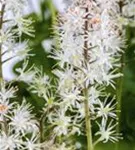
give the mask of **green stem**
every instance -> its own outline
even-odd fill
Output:
[[[3,79],[2,68],[2,43],[0,43],[0,83]],[[3,22],[4,13],[5,9],[5,5],[2,5],[0,19],[0,30],[2,30]],[[1,83],[0,85],[1,86]],[[0,87],[0,88],[1,88],[2,87]]]
[[[42,117],[41,115],[40,124],[40,128],[39,126],[40,132],[40,141],[41,143],[44,142],[44,124],[46,117],[46,113],[43,113]]]
[[[121,76],[117,81],[117,85],[116,96],[117,104],[116,108],[117,112],[117,116],[119,123],[116,129],[117,134],[118,133],[122,132],[120,131],[121,127],[121,123],[120,125],[121,119],[121,111],[120,113],[121,109],[122,100],[123,86],[123,78],[125,77]],[[124,56],[125,58],[124,54],[122,54],[121,59],[121,65],[120,72],[123,73],[124,67]],[[119,148],[119,144],[117,141],[116,146],[116,150],[120,149]]]
[[[121,110],[121,103],[122,99],[123,85],[123,76],[122,76],[118,79],[117,84],[117,92],[116,90],[117,101],[118,105],[117,103],[117,110]],[[121,59],[121,65],[120,72],[123,73],[124,67],[124,54],[122,54]],[[117,112],[117,116],[120,122],[121,114],[122,113]]]
[[[2,68],[2,43],[0,43],[0,90],[1,88],[1,82],[3,82],[3,74],[2,71],[3,73]],[[3,4],[1,9],[0,22],[0,29],[1,31],[3,26],[4,20],[3,22],[4,17],[3,19],[5,10],[5,4]],[[2,126],[4,131],[7,136],[8,134],[8,127],[6,118],[4,116],[3,120],[4,118],[3,122],[3,126]],[[6,149],[9,150],[9,148]]]
[[[120,126],[121,118],[121,112],[118,111],[121,111],[122,95],[123,91],[123,76],[121,76],[117,81],[117,85],[116,96],[117,104],[116,108],[117,112],[117,116],[119,123],[116,129],[116,132],[119,133],[120,133],[120,130],[121,126],[120,128],[121,124]],[[125,55],[123,52],[122,54],[120,62],[121,60],[121,67],[119,71],[122,73],[123,73],[125,60]],[[119,8],[121,16],[122,16],[122,9],[124,5],[123,1],[120,0],[119,3]],[[116,150],[120,149],[119,148],[119,144],[117,141],[116,146]]]
[[[92,136],[91,123],[90,117],[89,104],[89,103],[88,88],[85,88],[84,90],[85,102],[84,100],[85,108],[85,115],[86,129],[87,143],[87,150],[93,150]]]
[[[85,116],[86,129],[87,143],[87,150],[94,150],[93,145],[92,139],[92,135],[91,120],[89,106],[89,97],[88,92],[89,88],[87,87],[86,86],[86,82],[84,86],[85,87],[84,90],[84,94],[85,100],[84,100]],[[88,59],[88,52],[89,48],[87,38],[89,26],[89,22],[87,17],[87,15],[85,19],[84,30],[84,39],[85,37],[84,46],[84,60],[87,65]],[[89,11],[88,7],[86,7],[86,13],[90,12]]]
[[[47,109],[42,115],[40,119],[39,129],[40,131],[40,141],[41,143],[44,142],[44,137],[45,139],[44,132],[45,134],[44,129],[44,125],[46,120],[49,113],[50,108],[47,108]]]

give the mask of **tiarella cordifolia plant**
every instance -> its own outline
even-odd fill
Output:
[[[28,53],[30,50],[28,46],[27,47],[28,41],[21,42],[21,37],[23,33],[28,35],[33,36],[33,30],[30,25],[31,25],[32,21],[28,19],[23,18],[23,10],[27,4],[27,0],[0,0],[0,83],[0,138],[0,150],[41,150],[42,143],[41,145],[39,142],[39,127],[38,129],[39,124],[36,120],[34,115],[32,113],[32,108],[30,104],[27,104],[25,99],[25,97],[20,106],[18,103],[12,101],[12,99],[16,97],[17,88],[12,87],[8,82],[4,81],[3,76],[2,68],[4,63],[11,60],[13,58],[18,56],[18,58],[22,60],[30,55]],[[26,65],[23,66],[24,70]],[[20,71],[18,68],[18,72]]]
[[[58,42],[56,47],[61,49],[53,51],[51,57],[58,61],[58,69],[56,69],[52,72],[58,77],[57,83],[44,73],[42,69],[38,69],[33,66],[28,69],[28,60],[25,60],[21,68],[17,68],[16,71],[20,74],[15,80],[27,82],[29,86],[29,90],[38,96],[44,99],[45,103],[39,123],[32,113],[32,108],[30,104],[27,104],[25,98],[23,100],[21,105],[11,100],[16,97],[17,88],[12,86],[3,79],[2,69],[2,65],[13,58],[17,57],[22,60],[32,55],[29,53],[30,49],[28,45],[28,40],[22,42],[21,39],[23,33],[33,37],[34,30],[31,26],[32,20],[23,17],[23,9],[27,4],[27,0],[0,0],[0,83],[0,150],[68,150],[81,149],[81,145],[78,143],[74,144],[73,135],[86,135],[87,139],[87,150],[94,150],[94,146],[100,142],[105,143],[109,141],[116,142],[121,139],[121,135],[116,132],[117,120],[117,111],[116,107],[118,98],[114,95],[109,94],[106,89],[111,86],[115,91],[116,89],[115,79],[123,75],[119,71],[123,64],[121,64],[121,58],[124,53],[125,42],[123,30],[123,25],[128,25],[129,23],[134,26],[135,8],[135,1],[125,0],[74,0],[63,15],[59,15],[58,24],[55,28],[58,32],[56,37]],[[92,125],[96,123],[98,130],[94,133],[92,130]]]
[[[49,119],[51,124],[54,124],[54,132],[56,136],[67,138],[71,135],[76,133],[79,134],[85,134],[87,137],[87,150],[93,150],[95,145],[100,142],[106,142],[110,141],[114,142],[118,141],[121,137],[119,133],[116,133],[115,129],[117,124],[115,97],[106,92],[106,88],[110,86],[115,89],[115,82],[114,80],[123,75],[118,71],[121,66],[120,62],[121,54],[123,53],[122,49],[124,46],[124,33],[122,33],[122,24],[119,23],[119,19],[121,15],[121,1],[117,0],[75,0],[72,4],[63,15],[59,17],[59,24],[56,28],[59,32],[59,42],[60,50],[55,50],[52,57],[58,61],[59,68],[53,71],[55,75],[59,78],[58,84],[59,102],[59,108],[56,112],[52,113]],[[95,142],[92,137],[92,123],[96,121],[99,129],[95,134],[96,138]]]

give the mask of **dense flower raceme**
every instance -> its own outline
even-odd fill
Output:
[[[35,118],[35,117],[32,113],[32,108],[30,104],[27,104],[25,99],[23,100],[21,105],[20,105],[15,102],[11,102],[11,99],[17,96],[16,95],[17,88],[9,87],[7,87],[5,82],[4,82],[2,83],[1,83],[0,100],[0,121],[2,129],[1,127],[0,131],[0,148],[1,150],[5,150],[10,149],[10,150],[19,149],[26,149],[31,150],[38,149],[38,147],[41,148],[41,144],[37,143],[39,139],[38,134],[39,133],[38,128],[38,123]],[[27,137],[28,133],[30,138]]]
[[[22,105],[18,103],[13,100],[16,96],[16,94],[17,88],[12,87],[10,83],[5,82],[1,74],[0,77],[0,131],[0,150],[35,150],[41,150],[42,144],[40,144],[39,137],[39,124],[36,119],[34,115],[32,113],[32,106],[26,102],[25,97],[22,101]],[[30,50],[28,46],[28,41],[21,42],[21,37],[23,33],[32,36],[33,29],[30,26],[32,22],[31,20],[23,18],[23,10],[27,3],[27,1],[25,0],[0,0],[0,53],[1,51],[0,57],[2,57],[2,62],[0,63],[1,67],[4,63],[13,58],[19,56],[18,58],[22,60],[29,55],[28,53]],[[23,67],[24,70],[17,70],[20,74],[19,78],[21,78],[22,80],[23,72],[24,71],[25,71],[27,64],[27,60]],[[30,68],[29,71],[31,70]],[[2,69],[1,72],[2,74]]]
[[[122,25],[119,20],[122,15],[121,9],[126,9],[122,7],[125,6],[122,1],[116,0],[75,0],[63,15],[60,16],[58,25],[54,27],[59,31],[59,44],[60,50],[54,50],[51,57],[58,60],[59,69],[54,70],[53,73],[59,78],[58,83],[58,91],[60,98],[59,103],[60,107],[57,111],[58,116],[55,115],[56,111],[50,118],[50,122],[55,125],[54,131],[56,135],[60,136],[69,133],[69,135],[77,133],[84,134],[84,129],[82,130],[84,119],[86,114],[85,113],[84,103],[85,99],[84,89],[87,89],[87,94],[88,100],[89,110],[91,114],[91,120],[94,120],[98,118],[99,122],[98,123],[99,131],[95,134],[101,137],[94,143],[111,141],[114,142],[119,140],[120,138],[119,134],[115,134],[115,130],[116,124],[111,121],[109,124],[110,119],[116,121],[116,116],[115,97],[111,96],[112,95],[106,93],[106,87],[110,86],[115,89],[115,81],[113,80],[123,75],[118,71],[121,66],[120,62],[121,54],[123,53],[122,49],[125,43],[124,37],[124,33],[122,33]],[[71,112],[75,115],[71,116],[69,112]]]
[[[29,47],[28,40],[23,42],[21,42],[21,36],[23,33],[29,35],[29,36],[33,36],[33,32],[34,32],[33,28],[31,27],[32,21],[31,19],[25,19],[23,9],[24,11],[25,6],[27,6],[27,1],[25,0],[16,0],[18,1],[12,0],[1,0],[0,3],[0,8],[2,16],[0,32],[0,42],[2,45],[2,57],[3,63],[15,57],[16,57],[21,60],[22,60],[30,55],[31,54],[28,54],[31,49]],[[19,41],[17,44],[16,41]]]
[[[26,70],[28,63],[28,61],[24,61],[24,63],[22,66],[22,68],[17,68],[17,70],[16,70],[20,75],[15,79],[22,81],[26,81],[25,78],[28,75],[30,75],[30,78],[28,78],[27,83],[29,84],[29,88],[28,89],[34,94],[38,94],[36,95],[43,99],[44,99],[45,104],[42,111],[43,114],[40,119],[45,121],[43,122],[48,124],[48,128],[51,127],[55,128],[54,129],[54,133],[52,132],[50,136],[48,135],[44,135],[51,138],[51,140],[45,141],[41,144],[39,144],[40,148],[50,150],[74,150],[76,146],[74,145],[72,146],[71,144],[71,147],[68,140],[68,144],[67,146],[67,142],[59,143],[55,142],[55,137],[64,133],[66,135],[68,129],[68,125],[70,121],[71,123],[71,118],[66,116],[65,115],[62,111],[60,113],[59,110],[57,110],[59,106],[59,101],[57,101],[58,95],[58,91],[57,91],[55,86],[51,84],[52,80],[49,77],[49,76],[45,74],[41,68],[40,69],[35,67],[34,66],[27,70]],[[77,132],[79,133],[81,132],[77,129],[79,128],[73,128],[79,131]],[[25,128],[21,129],[24,130],[24,129]],[[41,132],[46,132],[44,131],[43,131]],[[64,129],[66,128],[67,130]]]

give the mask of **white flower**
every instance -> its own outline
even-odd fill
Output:
[[[63,71],[59,70],[54,70],[53,73],[58,77],[60,81],[59,80],[59,85],[58,90],[62,90],[69,89],[69,90],[73,88],[74,86],[75,88],[74,81],[74,77],[73,68],[71,67],[72,68],[67,68]]]
[[[80,103],[80,105],[78,105],[78,110],[80,111],[77,111],[77,117],[78,121],[79,121],[85,118],[85,114],[84,103]]]
[[[39,136],[34,133],[33,133],[30,139],[28,138],[26,138],[26,142],[22,143],[24,144],[26,149],[29,150],[41,150],[42,146],[41,142],[40,144],[39,141]]]
[[[62,107],[65,107],[65,109],[68,109],[68,107],[71,108],[69,107],[78,108],[78,106],[80,102],[81,101],[85,98],[79,94],[81,94],[82,93],[78,90],[80,89],[75,88],[75,89],[66,90],[64,91],[60,91],[60,95],[62,100],[63,101],[59,104],[64,106]]]
[[[85,75],[85,79],[86,87],[88,87],[88,85],[91,85],[95,83],[96,80],[100,85],[102,82],[102,77],[101,79],[102,74],[99,74],[103,72],[102,69],[102,67],[98,67],[95,63],[94,61],[93,64],[86,64],[88,65],[84,68],[82,68]]]
[[[135,1],[133,0],[127,0],[127,1],[123,7],[123,15],[125,15],[125,16],[130,18],[131,17],[135,17]]]
[[[11,113],[14,105],[16,104],[14,103],[10,103],[9,100],[5,100],[5,101],[0,102],[0,121],[2,121],[3,122],[5,117],[9,116],[8,115],[8,113]]]
[[[60,111],[55,112],[55,114],[51,114],[48,116],[49,118],[50,123],[53,125],[54,125],[54,132],[56,136],[67,135],[68,133],[69,128],[71,120],[71,117],[66,116],[64,111],[60,110]]]
[[[6,82],[4,81],[2,82],[1,83],[0,98],[0,121],[3,121],[3,117],[7,115],[7,113],[10,113],[11,112],[13,107],[15,104],[14,102],[10,103],[10,99],[16,97],[15,94],[17,90],[17,89],[8,85],[6,88]]]
[[[95,112],[97,104],[98,104],[99,98],[104,96],[107,94],[104,92],[105,88],[104,87],[100,87],[97,85],[93,86],[91,86],[88,91],[89,104],[89,108],[92,114],[94,115],[96,112]]]
[[[104,73],[103,76],[103,80],[104,82],[107,86],[110,85],[115,89],[115,84],[114,79],[119,77],[122,76],[122,73],[117,72],[119,73],[114,73],[118,70],[113,70],[113,71],[107,74]]]
[[[23,59],[28,56],[30,56],[31,55],[27,53],[31,50],[26,45],[27,42],[25,42],[21,43],[21,39],[20,36],[22,36],[22,33],[26,34],[30,36],[33,36],[33,32],[34,32],[33,28],[31,27],[32,21],[31,19],[25,19],[23,15],[24,9],[27,3],[27,0],[4,0],[3,3],[4,9],[2,27],[0,31],[1,35],[0,36],[0,41],[2,45],[2,59],[3,63],[4,63],[17,56],[19,56],[19,58]],[[16,41],[18,41],[19,40],[18,44]],[[18,51],[16,50],[19,49]]]
[[[106,95],[105,91],[104,93],[105,88],[102,86],[101,87],[97,85],[93,86],[92,85],[89,89],[89,100],[92,102],[90,103],[97,104],[97,99],[98,101],[99,97],[102,97]]]
[[[4,31],[4,29],[2,30],[0,30],[0,43],[5,44],[7,48],[8,44],[9,44],[14,41],[13,37],[15,36],[11,33],[11,30],[8,30]]]
[[[29,56],[33,56],[33,54],[29,54],[29,53],[31,50],[28,45],[28,41],[25,41],[21,43],[13,43],[13,46],[12,44],[9,50],[8,48],[5,52],[4,59],[3,58],[3,63],[8,62],[6,61],[10,60],[14,58],[18,58],[20,61],[25,59],[29,57]]]
[[[115,97],[113,97],[110,101],[109,98],[110,95],[108,95],[103,102],[100,100],[98,100],[97,105],[99,105],[95,108],[97,111],[97,117],[105,117],[103,118],[108,119],[108,117],[111,117],[115,119],[117,117],[116,114],[116,109],[115,111],[116,107],[116,103],[114,103]]]
[[[23,146],[21,146],[22,142],[20,138],[19,134],[13,134],[13,133],[10,135],[6,135],[6,133],[2,132],[0,135],[0,148],[1,150],[5,150],[9,149],[12,150],[19,149]]]
[[[39,97],[45,97],[43,98],[48,99],[46,97],[46,93],[48,89],[50,86],[50,79],[48,75],[44,74],[43,69],[42,71],[42,67],[41,69],[35,68],[34,67],[35,71],[35,74],[33,78],[31,83],[30,84],[30,89],[31,89],[33,93],[37,93]]]
[[[34,35],[33,36],[34,31],[33,27],[30,25],[33,23],[32,20],[28,19],[25,19],[19,16],[21,15],[17,13],[15,17],[17,18],[14,18],[14,25],[17,26],[17,29],[15,29],[12,31],[16,33],[20,36],[21,36],[23,32],[24,33],[28,35],[33,37]]]
[[[8,86],[6,88],[6,82],[1,82],[1,86],[0,95],[0,100],[1,102],[9,99],[12,98],[16,97],[15,94],[17,90],[16,88]]]
[[[47,87],[45,91],[42,91],[42,99],[43,97],[46,103],[45,104],[45,110],[47,106],[48,107],[50,108],[55,104],[57,104],[57,102],[55,100],[56,96],[54,92],[53,94],[53,88],[52,90],[53,86],[51,89],[51,86],[49,90],[48,87]],[[58,104],[58,105],[59,105],[60,104]]]
[[[12,51],[16,54],[13,55],[17,56],[20,60],[23,60],[30,56],[33,56],[33,54],[29,54],[29,53],[31,50],[28,45],[28,41],[25,41],[21,43],[17,43],[15,46],[17,47]]]
[[[114,124],[112,119],[109,124],[108,126],[107,124],[107,120],[106,119],[102,119],[102,121],[100,125],[98,122],[99,130],[95,135],[97,136],[98,135],[101,137],[97,140],[98,142],[102,141],[104,143],[109,142],[107,141],[116,142],[120,139],[121,139],[121,137],[119,133],[116,133],[115,126],[116,128],[117,124],[118,123]]]
[[[17,68],[16,70],[18,74],[19,72],[19,76],[15,79],[21,81],[23,81],[29,83],[31,83],[33,78],[34,77],[36,72],[32,70],[33,68],[33,66],[28,69],[27,70],[29,61],[27,60],[26,59],[22,65],[22,68]]]
[[[6,3],[7,10],[11,10],[15,13],[22,13],[23,12],[22,7],[23,9],[26,4],[27,6],[27,1],[25,0],[4,0],[5,5]]]
[[[31,113],[32,109],[31,111],[31,105],[26,103],[26,102],[24,99],[20,107],[19,104],[16,109],[13,110],[11,116],[9,117],[11,121],[9,124],[15,131],[17,133],[21,132],[24,136],[25,134],[26,133],[33,132],[37,132],[38,130],[37,124],[38,124],[36,120],[35,119],[34,115],[32,114]]]

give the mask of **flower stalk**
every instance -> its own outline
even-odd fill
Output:
[[[39,142],[39,136],[38,123],[36,119],[35,121],[35,117],[32,113],[32,108],[30,104],[27,104],[25,98],[22,100],[22,104],[20,105],[16,102],[11,101],[11,99],[15,98],[17,89],[16,90],[16,87],[9,86],[11,85],[8,81],[8,83],[4,80],[2,67],[3,63],[10,61],[13,58],[20,55],[21,54],[22,59],[26,58],[29,54],[26,53],[30,50],[27,45],[27,41],[22,43],[21,39],[17,44],[17,40],[18,38],[19,40],[23,33],[30,35],[32,35],[33,29],[29,26],[31,25],[32,21],[24,18],[23,13],[23,8],[26,7],[27,1],[17,1],[5,0],[1,0],[0,13],[0,149],[6,150],[15,149],[28,149],[37,149],[37,150],[41,149],[41,145]],[[5,57],[8,59],[3,60],[3,57]],[[29,133],[29,137],[27,136]]]
[[[104,142],[104,143],[109,141],[116,142],[120,139],[120,135],[116,133],[115,129],[117,124],[113,125],[113,120],[115,123],[116,113],[116,104],[113,103],[115,98],[105,91],[106,87],[110,85],[115,89],[114,79],[122,75],[116,71],[119,70],[119,63],[121,48],[120,50],[121,43],[122,45],[120,33],[121,29],[114,16],[117,16],[117,3],[113,1],[100,1],[80,0],[82,1],[75,0],[67,10],[64,15],[60,16],[60,20],[58,25],[56,27],[59,31],[60,40],[59,42],[60,46],[60,50],[54,50],[52,58],[53,58],[59,61],[58,63],[59,69],[56,69],[52,72],[59,78],[58,89],[60,99],[59,102],[59,116],[56,116],[56,112],[52,113],[52,117],[50,117],[50,122],[55,125],[54,131],[57,136],[62,135],[70,135],[74,133],[82,133],[81,128],[80,122],[85,121],[85,128],[87,140],[87,150],[93,150],[95,145],[100,142]],[[95,143],[93,139],[92,126],[91,119],[96,120],[97,118],[97,124],[100,129],[94,134],[99,137]],[[69,111],[73,112],[74,116],[69,116]],[[79,124],[80,128],[70,128],[73,126],[78,126]],[[106,8],[104,7],[106,4]]]
[[[0,47],[0,91],[2,87],[2,84],[1,84],[3,81],[3,77],[2,64],[3,64],[2,61],[2,42],[1,40]],[[3,4],[1,8],[0,21],[0,31],[1,31],[3,26],[4,18],[5,4]],[[8,134],[8,130],[7,121],[5,117],[3,117],[3,121],[2,125],[3,131],[4,131],[7,136]],[[8,147],[7,150],[10,150]]]
[[[117,84],[117,89],[116,93],[117,99],[117,110],[122,110],[121,109],[122,99],[123,85],[123,76],[122,76],[118,79]],[[123,73],[124,67],[124,54],[122,54],[121,59],[121,65],[120,72]],[[121,120],[121,113],[118,111],[117,113],[117,117],[120,123]],[[119,134],[120,130],[120,124],[117,126],[117,131]]]
[[[123,81],[124,77],[122,75],[117,81],[117,85],[116,96],[117,104],[116,108],[117,112],[117,117],[119,121],[119,123],[117,127],[116,128],[116,132],[119,133],[121,132],[121,123],[120,125],[121,119],[121,110],[122,106],[121,108],[122,103],[122,99],[123,87]],[[125,55],[124,51],[121,55],[121,59],[120,60],[121,66],[119,70],[123,75],[124,71],[125,59]],[[123,17],[123,10],[124,2],[121,0],[120,0],[118,4],[119,6],[120,16]],[[116,148],[115,146],[116,150],[120,149],[119,148],[119,143],[116,143]]]
[[[0,81],[4,80],[3,79],[2,68],[2,42],[1,40],[0,47]],[[5,4],[3,4],[1,9],[0,20],[0,30],[2,30],[3,20],[5,8]],[[0,86],[0,88],[1,88],[1,87]]]
[[[95,150],[93,149],[92,136],[91,121],[89,107],[89,101],[88,94],[88,90],[86,87],[84,90],[85,101],[84,99],[85,106],[84,104],[85,108],[85,115],[86,129],[87,143],[87,150]]]
[[[0,47],[0,91],[1,89],[1,84],[2,86],[1,82],[3,81],[2,66],[2,42],[1,40]],[[5,8],[5,4],[3,4],[0,11],[1,12],[0,17],[0,32],[2,30],[3,22],[4,14]],[[6,122],[4,119],[3,126],[4,129],[7,133],[7,131],[6,127],[7,129],[6,125],[7,126],[5,122]],[[1,35],[0,34],[0,36],[1,36]]]
[[[85,96],[84,104],[85,116],[86,128],[87,144],[87,150],[93,150],[92,136],[91,121],[89,106],[89,98],[88,91],[88,87],[83,86],[85,87],[84,92],[84,98]],[[87,39],[88,33],[88,20],[87,15],[86,15],[84,29],[84,39],[85,37],[84,44],[84,59],[86,60],[84,60],[87,64],[88,58],[88,43]],[[88,6],[86,9],[86,14],[89,12]]]

